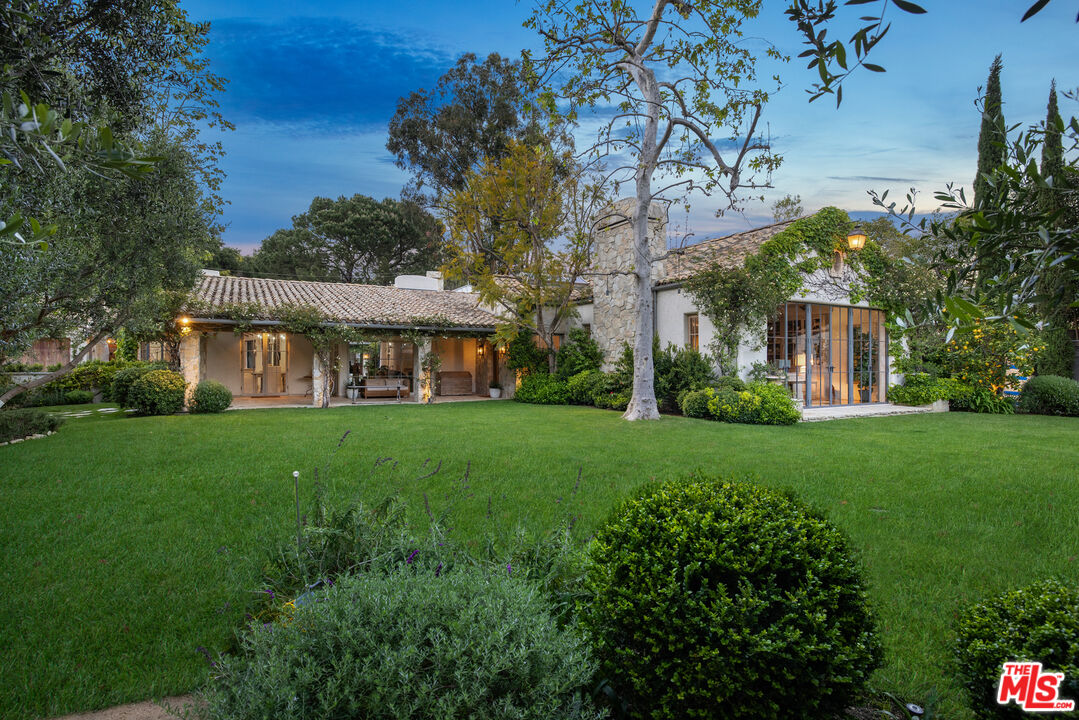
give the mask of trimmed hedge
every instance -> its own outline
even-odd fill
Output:
[[[590,685],[595,666],[573,628],[560,628],[541,595],[532,585],[504,573],[486,575],[481,568],[432,569],[391,573],[369,572],[342,578],[310,602],[302,603],[279,623],[251,624],[237,655],[220,657],[206,695],[210,716],[221,720],[327,718],[412,719],[474,718],[478,720],[570,720],[601,717],[580,690]]]
[[[731,386],[719,388],[708,401],[708,408],[712,418],[725,422],[768,425],[791,425],[800,421],[801,415],[785,388],[769,383],[754,382],[747,385],[745,390],[740,391],[734,390]]]
[[[1071,416],[1079,416],[1079,383],[1069,378],[1049,375],[1031,377],[1021,391],[1018,407],[1021,412],[1037,414]]]
[[[597,390],[605,387],[605,378],[603,373],[597,370],[588,370],[572,376],[566,382],[567,401],[571,404],[578,405],[590,405],[594,404],[593,396]]]
[[[94,397],[94,392],[87,390],[73,390],[66,393],[65,400],[67,404],[87,404],[92,402]]]
[[[538,372],[527,375],[522,381],[516,391],[513,399],[519,402],[538,404],[567,404],[568,396],[566,384],[547,374]]]
[[[867,602],[865,585],[846,536],[824,519],[784,493],[752,485],[700,478],[652,485],[621,505],[597,535],[591,550],[593,565],[585,582],[592,599],[580,604],[581,618],[605,677],[629,718],[668,720],[687,718],[743,718],[757,720],[828,717],[839,714],[862,690],[883,655]]]
[[[109,391],[109,398],[114,402],[124,407],[130,407],[128,400],[128,394],[132,385],[144,375],[154,369],[152,366],[139,364],[122,368],[114,374]]]
[[[1065,677],[1059,688],[1060,698],[1079,700],[1079,589],[1067,586],[1056,580],[1046,580],[1021,589],[1008,592],[968,608],[960,615],[956,644],[956,656],[959,678],[968,692],[971,709],[978,718],[1028,718],[1032,715],[1021,710],[1014,704],[998,705],[996,695],[1004,661],[1041,661],[1044,672],[1062,672]]]
[[[178,412],[183,406],[186,383],[180,374],[169,370],[151,370],[135,380],[127,393],[127,403],[141,415],[166,415]]]
[[[683,392],[679,399],[680,408],[683,415],[694,418],[712,418],[709,408],[709,403],[715,396],[715,390],[712,388],[706,388],[701,390],[694,390]]]
[[[930,404],[938,400],[953,400],[960,391],[960,383],[956,380],[948,378],[936,378],[924,372],[906,374],[902,385],[891,385],[888,389],[887,397],[888,401],[897,404],[915,406]]]
[[[46,433],[56,430],[62,423],[62,419],[40,410],[34,409],[13,409],[0,411],[0,442],[6,442],[27,437],[31,435]]]
[[[233,396],[229,389],[219,382],[211,380],[204,380],[199,382],[192,394],[188,409],[193,413],[219,413],[227,409],[231,404]]]

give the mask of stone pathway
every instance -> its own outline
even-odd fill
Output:
[[[871,404],[847,406],[830,406],[806,408],[802,410],[802,421],[807,422],[900,415],[936,413],[948,411],[947,401],[921,406],[905,406],[889,404]]]
[[[80,713],[64,716],[54,720],[173,720],[178,716],[169,714],[158,702],[150,701],[143,701],[92,712]],[[181,711],[185,706],[190,706],[198,702],[192,694],[166,698],[161,702]]]

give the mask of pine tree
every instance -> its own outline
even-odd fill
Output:
[[[981,127],[978,144],[978,160],[977,173],[974,183],[974,205],[978,206],[986,202],[991,194],[987,178],[1006,161],[1006,132],[1002,109],[1002,99],[1000,81],[1000,73],[1002,68],[1001,55],[997,54],[991,65],[985,93]]]

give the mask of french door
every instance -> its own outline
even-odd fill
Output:
[[[288,343],[286,334],[276,333],[243,333],[241,340],[241,386],[243,395],[280,395],[287,394]]]
[[[861,308],[804,303],[785,303],[768,325],[767,360],[785,373],[787,385],[794,397],[802,399],[806,406],[846,405],[886,401],[886,390],[888,382],[887,335],[882,311]]]

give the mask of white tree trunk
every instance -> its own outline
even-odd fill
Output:
[[[623,417],[628,420],[656,419],[660,417],[654,389],[654,366],[652,352],[653,317],[651,268],[653,260],[649,245],[649,210],[652,198],[651,179],[657,159],[657,136],[659,117],[659,89],[651,72],[637,70],[634,75],[648,106],[648,115],[641,141],[641,155],[636,180],[636,206],[632,220],[635,258],[636,328],[634,346],[634,374],[631,400]]]

